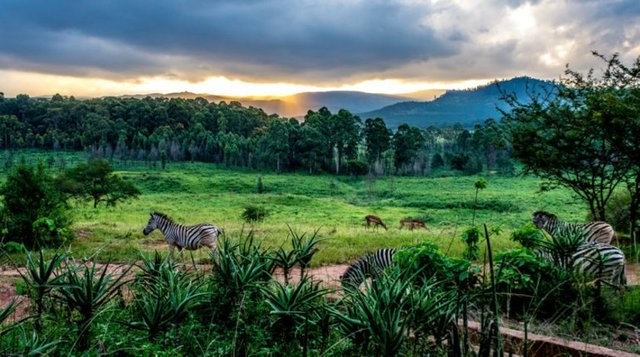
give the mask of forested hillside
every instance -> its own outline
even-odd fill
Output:
[[[460,126],[419,128],[402,124],[393,132],[382,118],[359,117],[346,110],[332,112],[324,107],[316,111],[309,110],[302,121],[267,114],[261,109],[243,106],[240,102],[210,102],[203,98],[142,98],[112,97],[84,100],[56,95],[50,99],[32,98],[23,94],[11,99],[0,95],[0,149],[34,148],[52,150],[85,150],[98,157],[155,161],[199,161],[223,164],[227,166],[284,171],[326,172],[361,175],[367,172],[426,175],[433,170],[451,169],[474,173],[483,169],[511,171],[509,144],[500,123],[492,120],[475,127],[472,132]]]
[[[553,89],[552,83],[528,77],[519,77],[510,80],[494,82],[488,85],[473,89],[449,91],[433,101],[427,102],[408,101],[394,104],[374,111],[363,113],[362,116],[369,117],[380,117],[384,119],[388,126],[394,128],[404,123],[420,127],[425,127],[430,125],[445,126],[459,123],[468,128],[485,121],[490,118],[498,119],[501,115],[499,109],[508,110],[508,106],[502,98],[506,95],[514,95],[523,103],[531,102],[531,96],[540,95]]]

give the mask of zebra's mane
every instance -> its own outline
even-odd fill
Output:
[[[557,219],[557,216],[549,212],[540,210],[533,213],[533,216],[542,215],[546,216],[550,218]]]
[[[150,214],[157,216],[158,216],[166,220],[171,223],[175,223],[175,222],[172,218],[165,214],[161,212],[155,211]]]

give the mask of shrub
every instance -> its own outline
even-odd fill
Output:
[[[480,231],[478,227],[474,226],[467,229],[462,235],[462,239],[466,246],[465,250],[463,254],[464,258],[471,260],[477,260],[480,256],[480,249],[478,245],[480,238]]]
[[[265,190],[262,178],[261,176],[258,176],[257,181],[256,188],[256,192],[259,194],[264,193]]]
[[[520,228],[513,231],[511,235],[511,240],[520,243],[523,247],[527,248],[531,248],[538,247],[544,238],[543,232],[532,224],[532,223],[528,223],[528,224]]]
[[[606,203],[605,220],[618,232],[629,232],[630,224],[630,215],[629,208],[631,204],[631,197],[628,191],[615,192]],[[588,220],[591,221],[595,220],[592,214],[589,214]]]
[[[256,222],[263,221],[266,216],[267,216],[267,212],[265,208],[258,206],[250,205],[245,207],[244,211],[242,214],[242,218],[247,222]]]
[[[3,196],[4,206],[2,213],[2,220],[5,225],[5,241],[14,241],[22,243],[29,248],[48,246],[57,246],[73,238],[73,232],[69,229],[71,222],[64,198],[54,185],[52,177],[46,173],[43,164],[39,163],[37,167],[20,165],[8,175],[5,185],[0,188],[0,192]]]

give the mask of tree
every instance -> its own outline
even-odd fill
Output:
[[[77,197],[83,199],[93,200],[93,207],[96,208],[100,202],[104,202],[108,206],[114,206],[119,202],[132,198],[135,198],[141,193],[133,184],[115,175],[110,164],[106,161],[101,159],[92,159],[86,163],[82,163],[67,171],[58,178],[58,184],[61,190],[73,197]]]
[[[387,127],[383,119],[381,118],[372,119],[370,118],[365,120],[363,132],[366,148],[366,155],[369,166],[381,160],[382,154],[390,148],[390,144],[392,132]]]
[[[417,156],[417,151],[424,145],[425,140],[418,128],[410,126],[406,124],[401,124],[398,128],[392,139],[392,145],[394,149],[394,162],[397,172],[403,170],[406,166],[411,164],[413,159]]]
[[[638,88],[640,68],[640,56],[632,68],[623,67],[615,54],[610,60],[594,53],[607,61],[608,66],[601,78],[596,77],[592,70],[585,76],[568,69],[554,92],[532,96],[530,104],[523,104],[512,96],[507,96],[506,100],[513,110],[503,113],[511,134],[514,157],[523,162],[526,171],[538,175],[554,184],[570,188],[588,204],[592,217],[604,221],[607,202],[620,183],[627,182],[636,168],[640,168],[640,145],[632,134],[640,133],[639,101]],[[640,175],[631,180],[631,187],[635,180],[638,184],[634,187],[640,187]]]
[[[335,134],[337,159],[336,162],[336,174],[340,174],[340,169],[344,160],[355,159],[357,145],[360,140],[361,122],[360,117],[356,116],[344,109],[340,109],[337,115],[331,116],[331,123],[334,127],[333,131]]]
[[[73,238],[73,233],[70,228],[71,220],[68,215],[63,195],[57,190],[52,177],[46,172],[43,164],[39,163],[36,167],[21,164],[8,174],[6,183],[0,188],[0,192],[3,196],[4,206],[2,210],[2,220],[7,233],[3,235],[3,241],[16,241],[22,243],[29,248],[39,248],[50,245],[59,245]]]

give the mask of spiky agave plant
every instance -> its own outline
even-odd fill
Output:
[[[163,260],[161,265],[154,267],[156,273],[143,275],[146,279],[140,279],[136,283],[132,309],[133,321],[124,323],[131,328],[144,331],[152,341],[172,326],[181,322],[187,317],[192,308],[204,300],[208,293],[201,290],[204,282],[200,276],[182,271],[173,269],[171,260]]]
[[[326,308],[325,300],[323,299],[330,291],[326,289],[320,288],[319,283],[313,281],[309,276],[305,276],[296,284],[292,284],[282,283],[275,281],[269,286],[260,288],[267,303],[271,309],[272,321],[271,326],[277,337],[282,341],[290,341],[299,339],[303,350],[303,355],[307,355],[310,330],[318,321],[314,318],[323,316],[323,314],[318,314],[318,310]]]
[[[300,267],[300,278],[304,275],[306,269],[309,265],[312,258],[319,249],[317,246],[322,240],[318,234],[320,229],[316,229],[308,239],[305,239],[306,233],[301,234],[301,235],[296,232],[289,226],[288,226],[290,233],[293,250],[296,254],[296,262]]]
[[[350,290],[346,292],[339,305],[341,309],[334,309],[333,314],[337,322],[338,329],[342,335],[351,339],[353,343],[360,347],[360,352],[365,355],[369,354],[383,356],[397,356],[404,347],[413,317],[411,308],[411,295],[412,281],[398,273],[385,271],[377,280],[371,282],[365,281],[363,290]]]
[[[63,254],[56,252],[49,260],[45,259],[41,248],[35,258],[32,252],[26,250],[26,263],[24,272],[17,270],[28,287],[31,297],[36,310],[35,329],[39,332],[42,327],[42,316],[45,310],[45,299],[53,289],[58,288],[62,285],[62,277],[57,272],[63,262],[67,257]]]
[[[125,276],[132,266],[126,267],[122,273],[109,273],[109,264],[107,263],[100,269],[94,261],[90,264],[78,266],[68,266],[62,275],[63,283],[59,290],[60,294],[57,297],[69,308],[78,312],[80,317],[76,322],[78,330],[76,342],[81,351],[86,350],[91,337],[90,330],[91,324],[96,315],[105,309],[114,296],[119,293],[120,288],[130,280]]]

